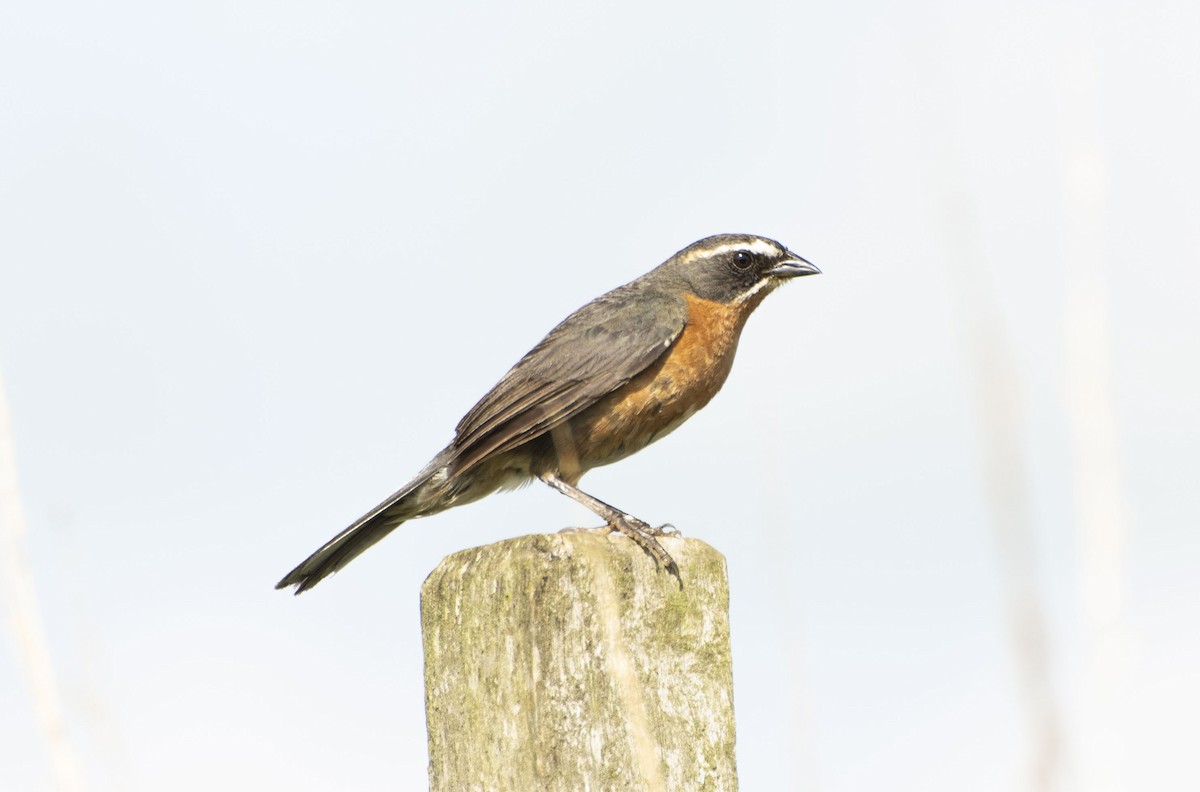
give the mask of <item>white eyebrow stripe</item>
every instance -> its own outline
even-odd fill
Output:
[[[764,256],[778,255],[780,251],[774,244],[762,239],[755,239],[750,242],[740,242],[730,243],[713,248],[704,249],[696,252],[689,258],[694,258],[702,255],[714,257],[736,250],[744,250]]]

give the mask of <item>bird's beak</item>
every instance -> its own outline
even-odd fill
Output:
[[[806,260],[791,253],[789,258],[780,262],[766,272],[767,275],[784,279],[822,273],[817,267]]]

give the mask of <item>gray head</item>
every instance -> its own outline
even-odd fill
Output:
[[[667,260],[657,271],[682,281],[691,293],[703,299],[724,303],[738,302],[762,296],[791,278],[820,273],[819,269],[778,242],[761,236],[741,234],[724,234],[707,237],[686,247]]]

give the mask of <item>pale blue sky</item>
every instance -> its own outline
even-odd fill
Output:
[[[1200,625],[1200,270],[1200,7],[1193,3],[520,4],[16,3],[0,29],[0,365],[9,394],[32,565],[70,729],[88,790],[419,789],[427,780],[417,591],[440,557],[465,547],[590,521],[573,503],[540,485],[407,525],[338,576],[298,600],[270,588],[287,569],[422,467],[479,395],[566,313],[711,232],[751,232],[776,237],[825,271],[772,295],[749,323],[730,382],[706,410],[651,450],[585,478],[585,489],[652,522],[669,521],[729,558],[740,780],[745,790],[1028,790],[1036,744],[1006,604],[1014,591],[988,501],[989,442],[1014,442],[1032,557],[1060,740],[1052,789],[1194,789],[1199,785]],[[1119,461],[1116,484],[1076,499],[1079,399],[1071,341],[1077,295],[1101,309],[1097,360]],[[10,632],[0,636],[0,790],[50,790],[53,780]],[[1089,627],[1077,506],[1122,504],[1118,619]],[[1008,395],[1010,429],[989,434],[986,404],[998,381]],[[1097,704],[1092,692],[1108,681],[1121,692]],[[983,354],[994,338],[1002,366]]]

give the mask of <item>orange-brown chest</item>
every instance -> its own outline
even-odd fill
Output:
[[[571,421],[573,435],[583,468],[607,464],[635,452],[672,431],[709,402],[722,386],[731,369],[738,341],[747,317],[760,300],[753,299],[728,305],[686,295],[688,317],[684,330],[665,354],[643,372]]]

